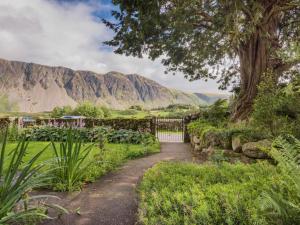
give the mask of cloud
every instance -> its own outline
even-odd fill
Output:
[[[210,92],[219,92],[215,81],[205,82],[199,81],[189,82],[179,73],[175,76],[164,74],[165,68],[161,65],[160,61],[152,61],[146,58],[140,59],[118,55],[116,55],[109,49],[103,47],[102,42],[111,38],[113,34],[98,20],[93,16],[96,8],[98,13],[107,12],[111,7],[106,3],[101,4],[100,1],[64,1],[64,2],[52,0],[0,0],[0,57],[5,59],[25,61],[55,66],[63,66],[75,69],[90,70],[101,73],[112,71],[119,71],[125,73],[137,73],[154,80],[168,87],[181,89],[187,91]]]

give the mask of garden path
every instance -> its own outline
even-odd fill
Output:
[[[64,194],[60,194],[60,198],[64,199],[63,202],[56,202],[73,212],[58,219],[44,223],[46,225],[134,225],[137,219],[138,201],[138,195],[136,189],[138,184],[146,170],[161,161],[168,161],[172,160],[177,161],[195,161],[196,159],[191,153],[189,144],[179,143],[161,143],[161,152],[157,154],[134,160],[128,162],[118,170],[103,177],[94,183],[90,184],[79,193],[73,193],[68,195]],[[76,213],[76,209],[80,209],[80,212]]]

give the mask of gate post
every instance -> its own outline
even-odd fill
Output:
[[[184,128],[183,126],[184,136],[184,143],[189,143],[190,141],[190,136],[188,132],[187,126],[190,121],[187,117],[184,117],[183,120],[183,124]]]
[[[156,136],[156,117],[152,117],[150,121],[150,131],[152,135]]]

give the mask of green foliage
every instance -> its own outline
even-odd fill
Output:
[[[75,115],[83,116],[89,118],[104,118],[104,113],[101,108],[102,107],[95,106],[93,103],[85,101],[85,102],[80,103],[74,110],[73,113]]]
[[[100,107],[103,112],[104,118],[107,118],[112,116],[112,112],[111,111],[108,107],[102,106]]]
[[[275,84],[271,75],[268,73],[264,75],[264,79],[259,86],[259,92],[255,101],[254,108],[252,115],[252,120],[253,126],[257,127],[262,130],[276,136],[287,133],[300,137],[300,128],[299,124],[300,118],[300,94],[297,87],[297,82],[295,81],[287,85],[282,87]]]
[[[121,143],[140,144],[145,142],[145,141],[154,143],[155,139],[152,134],[129,130],[122,129],[118,130],[114,130],[107,127],[96,127],[94,128],[80,128],[76,129],[77,131],[77,135],[79,135],[82,142],[104,142],[108,141],[110,143]],[[36,141],[62,141],[67,140],[68,134],[68,129],[66,128],[45,126],[35,127],[26,130],[25,133],[29,140]]]
[[[28,145],[30,143],[23,138],[13,150],[8,153],[6,148],[7,134],[1,137],[0,151],[0,224],[10,224],[13,222],[18,222],[26,220],[28,218],[48,218],[44,210],[34,207],[29,207],[28,203],[33,199],[28,196],[28,192],[35,188],[43,186],[48,183],[49,179],[42,170],[43,165],[39,165],[35,166],[35,163],[46,149],[41,150],[28,161],[24,163],[24,159],[27,153]],[[23,205],[22,210],[18,211],[14,211],[15,207],[18,204]],[[41,196],[34,196],[35,199],[41,198]]]
[[[278,185],[273,185],[272,189],[267,191],[263,193],[262,200],[262,208],[265,214],[268,218],[271,224],[280,224],[291,225],[300,223],[300,141],[293,137],[288,135],[284,137],[278,137],[274,142],[271,150],[267,153],[276,161],[277,165],[284,177]],[[286,192],[286,195],[281,195],[280,192]]]
[[[56,144],[52,141],[52,146],[55,154],[55,158],[53,161],[53,165],[55,169],[53,172],[53,181],[52,185],[56,190],[65,191],[72,191],[80,189],[83,180],[86,175],[86,171],[89,165],[86,163],[86,159],[92,151],[92,145],[89,145],[83,149],[81,137],[75,131],[69,130],[67,133],[67,137],[66,141],[60,143],[59,148],[57,148]]]
[[[252,54],[244,55],[239,60],[235,60],[245,48],[245,46],[251,46],[251,42],[257,40],[268,44],[263,47],[268,52],[273,52],[272,56],[264,55],[273,67],[278,69],[278,63],[271,64],[272,60],[283,63],[282,70],[286,70],[285,63],[298,62],[299,58],[292,44],[298,41],[300,28],[298,19],[299,9],[299,0],[270,2],[250,0],[246,1],[229,0],[205,1],[194,0],[168,1],[163,0],[151,1],[126,1],[116,0],[112,2],[117,6],[117,10],[111,12],[116,20],[103,22],[116,33],[113,39],[105,43],[116,48],[115,53],[141,57],[146,54],[151,59],[163,58],[162,63],[172,71],[181,70],[190,80],[201,79],[214,79],[221,77],[221,87],[224,88],[232,82],[236,82],[242,65],[238,64],[246,58],[250,62]],[[278,36],[278,42],[286,45],[274,44],[273,36]],[[276,25],[272,24],[273,19],[278,21]],[[227,65],[224,70],[218,67]],[[282,33],[279,37],[276,32]],[[277,9],[273,12],[270,8]],[[273,30],[267,30],[272,26]]]
[[[138,111],[142,111],[143,110],[142,106],[138,105],[132,105],[134,106],[130,106],[129,109],[137,110]]]
[[[136,131],[120,129],[121,130],[116,130],[112,131],[107,134],[107,138],[108,142],[113,143],[125,143],[140,144],[146,141],[151,142],[153,143],[155,140],[154,136],[148,133],[144,133]]]
[[[233,164],[224,163],[219,165],[209,164],[202,165],[181,163],[162,163],[147,171],[139,188],[140,192],[139,219],[141,223],[146,225],[167,224],[173,225],[192,224],[223,224],[232,225],[236,224],[253,225],[257,224],[264,225],[269,224],[267,218],[260,213],[259,207],[261,203],[259,197],[262,192],[269,189],[274,185],[279,184],[282,177],[277,172],[275,167],[266,163],[260,163],[248,165],[242,164]],[[287,194],[287,192],[282,191],[278,193],[282,196]]]
[[[63,116],[72,114],[72,112],[73,110],[71,106],[64,106],[62,107],[56,107],[52,110],[51,115],[52,118],[61,118]]]
[[[229,123],[227,126],[221,127],[212,125],[208,120],[200,119],[192,122],[188,125],[188,130],[189,134],[197,136],[201,141],[202,147],[207,147],[211,146],[216,147],[221,147],[227,149],[231,149],[232,138],[235,136],[239,136],[243,142],[247,142],[256,141],[263,139],[269,138],[269,136],[260,130],[255,128],[249,127],[240,126],[236,127],[231,127]]]

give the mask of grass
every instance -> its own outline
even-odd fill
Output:
[[[101,151],[97,145],[93,146],[90,153],[85,160],[85,164],[89,164],[89,167],[87,168],[83,177],[82,184],[95,181],[98,178],[115,169],[120,166],[128,160],[137,158],[142,157],[146,155],[156,153],[160,151],[159,142],[149,146],[138,145],[132,144],[106,144],[104,149]],[[36,165],[46,162],[51,162],[55,156],[55,152],[53,148],[50,144],[50,142],[30,142],[27,149],[27,153],[23,159],[23,168],[31,159],[35,155],[43,149],[48,146],[40,156],[34,163]],[[17,143],[7,143],[7,153],[11,152],[11,151],[17,147]],[[52,189],[62,191],[65,189],[59,186],[53,186]],[[83,144],[83,148],[88,147],[89,143]],[[59,142],[54,144],[59,148]],[[19,167],[22,168],[22,165]]]
[[[270,224],[266,217],[261,212],[261,202],[260,197],[261,193],[279,183],[283,178],[281,174],[277,171],[275,167],[267,163],[259,163],[250,165],[240,164],[233,164],[224,163],[219,165],[213,164],[208,164],[200,165],[189,163],[168,163],[164,162],[157,165],[147,171],[139,188],[140,201],[139,208],[139,223],[146,225],[154,225],[158,224],[171,225],[188,225],[201,224],[205,225],[222,224],[234,225],[235,224],[245,225],[256,224],[265,225]],[[289,196],[289,190],[281,190],[280,195],[285,195]]]

